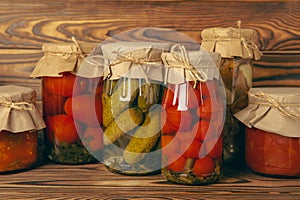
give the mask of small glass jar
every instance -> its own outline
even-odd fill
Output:
[[[249,106],[234,115],[247,126],[246,131],[246,139],[245,154],[246,162],[252,171],[266,175],[292,177],[300,177],[300,136],[299,132],[300,124],[300,111],[299,107],[300,103],[300,88],[252,88],[249,92]]]
[[[222,130],[224,121],[225,109],[225,95],[222,91],[222,84],[219,78],[219,72],[217,66],[220,60],[220,55],[216,53],[212,54],[205,53],[201,51],[185,53],[184,47],[179,46],[179,52],[172,48],[171,53],[167,53],[163,58],[164,63],[167,70],[167,82],[162,103],[164,110],[162,120],[162,135],[161,139],[162,151],[162,165],[163,163],[162,175],[169,181],[182,184],[193,185],[200,185],[214,183],[221,177],[222,171],[222,159],[223,141]],[[212,55],[217,59],[213,61]],[[182,66],[180,72],[178,66]],[[188,54],[188,57],[183,56]]]
[[[244,142],[245,132],[244,127],[232,116],[236,113],[248,105],[248,98],[247,93],[252,86],[252,72],[253,60],[259,60],[261,56],[261,53],[255,43],[258,43],[258,36],[256,31],[251,29],[246,29],[227,27],[229,28],[212,28],[204,29],[201,34],[202,39],[201,47],[210,52],[217,52],[221,54],[221,64],[219,68],[224,84],[226,92],[227,105],[225,123],[223,131],[224,137],[224,164],[234,165],[241,164],[244,160]]]
[[[103,142],[102,141],[102,99],[103,79],[102,75],[103,71],[101,66],[92,66],[90,61],[87,62],[87,58],[98,44],[83,43],[79,45],[75,39],[75,43],[60,43],[62,44],[51,43],[43,45],[43,50],[45,54],[39,61],[31,76],[42,78],[42,90],[43,116],[47,126],[45,133],[46,137],[46,147],[48,158],[53,162],[65,164],[80,164],[97,162],[102,159]]]
[[[103,116],[104,134],[104,164],[112,172],[130,175],[142,175],[151,174],[159,172],[161,167],[160,156],[160,120],[161,106],[159,105],[161,101],[162,70],[161,53],[168,50],[169,45],[158,43],[136,42],[117,42],[102,45],[102,51],[105,58],[106,68],[104,74],[106,78],[103,95],[103,112],[106,114]]]
[[[43,129],[45,125],[42,117],[36,106],[35,100],[36,98],[36,94],[34,90],[30,88],[20,86],[8,85],[0,86],[0,116],[1,120],[0,127],[0,173],[14,172],[31,168],[38,162],[38,130]]]

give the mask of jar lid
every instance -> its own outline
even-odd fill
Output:
[[[162,60],[166,69],[164,80],[166,82],[164,83],[179,84],[183,83],[187,81],[199,81],[204,82],[208,80],[219,79],[220,75],[219,70],[221,59],[220,53],[212,52],[209,53],[201,49],[194,51],[187,51],[183,45],[179,45],[175,44],[171,49],[170,52],[166,52],[162,54]]]
[[[45,124],[41,115],[36,105],[36,94],[35,90],[26,87],[11,85],[0,86],[0,131],[4,130],[9,131],[13,133],[17,133],[27,131],[35,130],[39,130],[45,127]]]
[[[234,115],[237,119],[244,123],[247,127],[251,128],[253,127],[262,130],[278,134],[289,137],[300,137],[300,132],[297,130],[300,130],[300,88],[284,87],[272,87],[268,88],[251,88],[248,93],[249,99],[249,105],[244,109],[240,111]]]
[[[206,50],[212,52],[217,52],[221,54],[222,58],[228,58],[239,57],[245,59],[252,59],[259,60],[262,54],[259,50],[255,42],[257,41],[258,35],[256,31],[251,29],[231,28],[233,27],[223,28],[219,28],[212,28],[204,29],[201,33],[202,41],[201,46]]]
[[[169,50],[170,45],[166,43],[140,42],[115,42],[113,43],[108,43],[101,46],[103,54],[105,61],[105,66],[104,77],[108,78],[112,80],[120,79],[121,77],[134,78],[143,78],[151,80],[162,81],[163,79],[162,75],[163,70],[163,66],[161,58],[162,53]]]
[[[99,77],[103,75],[103,63],[99,62],[97,66],[92,65],[87,62],[86,57],[100,44],[94,43],[78,43],[73,37],[74,43],[50,43],[44,44],[42,48],[44,53],[44,55],[37,63],[35,68],[31,74],[31,77],[42,77],[46,76],[57,77],[61,77],[63,72],[70,72],[76,75],[84,77]]]

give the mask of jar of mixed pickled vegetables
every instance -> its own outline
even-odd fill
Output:
[[[102,45],[102,50],[105,60],[105,70],[104,75],[106,78],[104,83],[103,96],[103,108],[104,144],[104,164],[110,171],[123,174],[136,175],[142,175],[159,172],[161,167],[160,156],[160,120],[161,106],[159,105],[161,101],[162,78],[163,66],[161,60],[161,54],[169,49],[169,45],[161,43],[133,42],[117,42]]]
[[[0,120],[1,118],[0,127],[0,173],[12,172],[27,169],[34,166],[38,160],[38,130],[43,129],[45,126],[43,119],[36,105],[36,94],[35,90],[26,87],[11,85],[6,85],[4,86],[0,86]]]
[[[280,88],[251,88],[249,92],[249,106],[234,115],[247,126],[246,131],[246,137],[245,156],[247,165],[255,172],[266,175],[293,177],[300,177],[300,135],[299,131],[300,127],[300,88],[278,87]]]
[[[47,126],[46,131],[46,147],[48,156],[51,161],[64,164],[79,164],[95,162],[101,159],[103,146],[102,137],[102,105],[103,71],[100,59],[98,63],[86,59],[89,55],[97,46],[97,44],[83,43],[78,43],[75,39],[73,43],[51,43],[43,45],[44,56],[40,59],[31,76],[34,77],[42,77],[42,83],[43,116]]]
[[[176,45],[171,48],[171,53],[163,53],[162,57],[166,68],[165,77],[166,86],[162,102],[163,108],[161,145],[162,151],[162,175],[169,181],[182,184],[193,185],[199,185],[213,183],[221,177],[223,140],[222,131],[225,112],[225,95],[217,66],[220,62],[220,55],[217,53],[207,53],[201,50],[187,52],[184,46]]]
[[[230,27],[226,28],[212,28],[204,29],[201,34],[202,38],[202,48],[210,52],[217,52],[221,54],[221,64],[219,69],[223,80],[226,92],[227,105],[225,123],[223,131],[224,135],[224,163],[233,165],[240,164],[244,161],[244,140],[245,132],[244,128],[232,115],[247,106],[248,102],[248,98],[247,93],[252,86],[252,72],[253,60],[259,60],[261,56],[261,53],[256,45],[258,41],[258,36],[256,31],[251,29],[241,29],[240,25],[239,23],[239,28],[234,28]]]

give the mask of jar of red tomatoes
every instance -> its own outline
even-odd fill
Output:
[[[1,121],[0,126],[0,173],[12,172],[27,169],[34,166],[38,160],[38,130],[44,129],[45,125],[43,119],[36,105],[36,93],[33,89],[25,87],[13,85],[6,85],[4,86],[0,86],[0,117]]]
[[[217,66],[220,62],[220,55],[217,53],[207,53],[201,50],[187,52],[184,46],[178,45],[174,45],[169,53],[163,53],[162,58],[166,68],[165,77],[166,86],[162,102],[163,109],[161,145],[162,151],[162,175],[169,181],[182,184],[195,185],[207,184],[216,182],[221,177],[223,141],[222,131],[225,113],[225,95]]]
[[[74,43],[49,43],[43,45],[44,56],[40,59],[31,75],[33,77],[42,77],[42,90],[43,116],[47,126],[46,131],[46,147],[48,156],[50,160],[58,163],[69,164],[78,164],[96,162],[101,158],[103,145],[102,140],[102,99],[101,101],[103,82],[101,60],[95,62],[87,58],[92,51],[96,48],[97,44],[85,43],[78,43],[73,37]]]
[[[161,54],[169,49],[169,44],[146,42],[116,42],[102,45],[102,51],[105,58],[105,79],[103,97],[103,112],[106,114],[103,116],[104,134],[104,164],[112,172],[130,175],[143,175],[156,173],[160,172],[161,167],[160,152],[160,126],[161,100],[163,75],[163,65],[161,59]]]
[[[300,177],[300,135],[299,131],[300,127],[300,88],[281,87],[275,88],[272,87],[268,88],[251,88],[249,92],[249,106],[234,115],[235,117],[246,125],[246,139],[245,154],[246,162],[250,169],[257,173],[267,175],[291,177]]]
[[[248,100],[247,93],[252,86],[252,72],[253,60],[259,60],[261,56],[261,53],[256,45],[258,42],[258,35],[256,31],[251,29],[242,29],[240,23],[238,23],[238,28],[229,27],[225,28],[221,28],[217,27],[204,29],[201,33],[202,39],[201,47],[210,52],[217,52],[221,54],[221,62],[219,70],[224,83],[226,94],[227,105],[225,123],[223,131],[224,137],[224,163],[235,166],[243,163],[244,159],[244,143],[245,131],[241,123],[233,117],[234,114],[244,108],[248,105]]]

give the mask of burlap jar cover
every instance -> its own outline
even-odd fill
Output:
[[[275,88],[251,88],[249,92],[249,105],[245,108],[234,115],[234,116],[248,127],[250,128],[254,128],[288,137],[300,137],[299,128],[300,130],[300,88],[281,87]]]
[[[101,45],[104,58],[104,76],[105,80],[104,84],[103,103],[103,113],[106,113],[103,117],[104,131],[104,163],[111,171],[126,174],[146,174],[155,172],[160,170],[160,156],[157,151],[158,147],[160,135],[160,111],[159,106],[151,106],[160,103],[161,84],[163,80],[163,64],[161,60],[161,54],[169,50],[169,44],[163,43],[139,42],[115,42]]]
[[[203,30],[201,34],[202,38],[202,48],[210,52],[212,51],[220,53],[222,57],[220,72],[226,89],[227,109],[224,131],[224,142],[225,146],[224,155],[225,161],[232,162],[238,162],[242,161],[243,149],[243,129],[232,115],[248,105],[248,98],[247,93],[252,86],[252,70],[253,60],[259,60],[262,55],[256,44],[258,38],[257,31],[250,29],[246,29],[227,27],[229,28],[211,28]]]
[[[0,131],[4,130],[8,131],[12,133],[18,133],[26,131],[34,131],[39,130],[45,128],[45,125],[42,116],[37,108],[36,101],[36,94],[35,90],[25,87],[12,85],[0,86]]]

